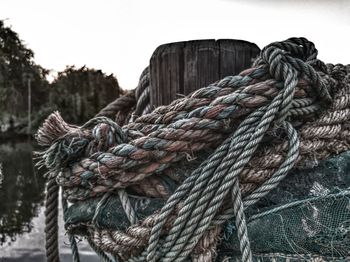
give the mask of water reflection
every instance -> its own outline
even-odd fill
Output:
[[[0,143],[0,247],[0,261],[27,262],[36,262],[45,261],[44,220],[45,220],[43,207],[45,182],[43,175],[36,170],[32,161],[32,157],[33,145],[29,142],[10,142],[8,143]],[[62,213],[62,208],[60,205],[59,232],[59,237],[60,257],[62,262],[72,261],[70,248],[63,228]],[[88,262],[99,261],[96,256],[87,245],[86,241],[80,241],[78,245],[81,256],[81,261]]]
[[[0,145],[1,180],[0,189],[0,245],[8,244],[16,240],[17,236],[21,234],[32,230],[32,218],[38,215],[39,208],[42,203],[45,182],[42,175],[37,174],[32,163],[32,147],[31,143],[23,142],[11,142]]]

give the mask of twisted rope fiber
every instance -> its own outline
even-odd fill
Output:
[[[45,222],[46,244],[46,256],[48,262],[60,261],[59,257],[58,246],[58,203],[59,187],[56,182],[52,177],[47,183],[47,187],[45,207]],[[68,233],[68,237],[71,247],[72,253],[72,257],[74,262],[80,262],[79,254],[76,242],[74,235]],[[67,201],[62,197],[62,206],[64,214],[67,212]]]
[[[115,127],[109,120],[102,119],[101,116],[108,117],[114,116],[119,124],[122,125],[132,109],[136,105],[136,113],[145,111],[149,100],[149,89],[145,88],[149,86],[149,72],[148,67],[144,71],[140,79],[139,88],[136,89],[138,98],[140,91],[143,96],[142,103],[136,103],[134,91],[132,91],[111,103],[100,111],[93,120],[88,122],[83,126],[87,127],[94,123],[99,124],[104,122]],[[58,240],[58,226],[57,222],[58,212],[58,196],[59,188],[55,181],[52,178],[47,185],[46,214],[46,219],[45,223],[47,259],[49,261],[59,261]],[[121,189],[118,192],[123,207],[131,224],[137,223],[137,218],[125,191]],[[71,244],[72,253],[74,262],[80,262],[79,254],[74,235],[68,233],[69,240]],[[60,130],[52,126],[49,129],[57,131],[56,136],[59,137],[67,133],[68,129],[71,131],[78,127],[66,125]],[[104,253],[96,247],[90,239],[88,239],[91,246],[101,258],[104,261],[111,261]],[[42,141],[46,139],[45,143],[49,144],[53,137],[46,137],[42,132],[41,137]],[[62,204],[64,215],[67,210],[67,203],[66,199],[62,198]],[[123,141],[125,137],[117,137],[117,140]],[[95,136],[95,137],[100,135],[96,133],[99,130],[95,128]],[[90,148],[90,154],[95,150]],[[120,116],[124,114],[124,118]],[[40,129],[38,134],[40,136]]]
[[[114,262],[113,260],[108,257],[108,255],[107,255],[97,247],[93,241],[89,238],[87,238],[88,242],[90,246],[95,252],[99,257],[102,262]]]
[[[132,120],[135,120],[136,116],[141,116],[141,115],[149,113],[151,108],[150,105],[150,78],[149,67],[146,67],[142,73],[140,77],[138,85],[135,90],[135,97],[137,102],[136,105],[135,109],[133,113],[134,116]]]
[[[54,178],[51,178],[48,183],[46,207],[46,230],[45,228],[47,240],[46,242],[47,258],[48,261],[59,261],[58,242],[58,227],[57,223],[58,209],[58,196],[59,188]],[[123,132],[121,132],[120,127],[110,120],[103,117],[97,117],[87,122],[83,127],[95,126],[92,131],[92,135],[99,140],[97,144],[93,141],[87,146],[89,154],[93,153],[104,148],[107,145],[100,145],[106,142],[109,147],[113,145],[117,142],[121,143],[125,141],[125,137]],[[126,193],[122,188],[118,192],[122,204],[128,217],[132,224],[137,222],[137,218]],[[69,241],[71,245],[72,253],[74,262],[78,262],[80,261],[78,249],[74,235],[68,234]],[[64,215],[66,214],[68,207],[66,199],[62,196],[62,204]],[[104,255],[103,251],[99,250],[98,251],[99,256],[105,261],[109,261],[108,256]],[[107,133],[108,139],[101,139],[101,133]],[[109,196],[108,192],[100,202],[104,201]],[[107,128],[107,132],[103,132]],[[57,167],[53,166],[54,170]],[[94,250],[95,246],[93,246]]]
[[[46,243],[45,243],[47,262],[59,262],[58,243],[58,200],[59,188],[55,180],[51,178],[48,182],[46,188],[45,213],[45,237]]]
[[[103,174],[113,175],[113,170],[121,168],[125,172],[134,168],[140,168],[140,166],[150,166],[154,158],[164,159],[175,152],[173,151],[167,151],[164,145],[164,153],[159,154],[158,150],[153,150],[152,148],[158,149],[159,143],[153,145],[147,144],[147,139],[156,137],[169,137],[166,131],[175,133],[174,138],[178,138],[180,129],[183,135],[187,133],[190,140],[190,134],[194,134],[199,131],[203,132],[207,132],[208,137],[219,136],[215,133],[219,130],[222,132],[216,142],[213,140],[210,145],[213,146],[219,143],[234,129],[239,130],[240,127],[247,132],[242,137],[238,145],[235,150],[243,150],[244,145],[251,150],[255,151],[257,145],[253,144],[249,145],[249,139],[254,137],[254,133],[258,138],[254,141],[259,141],[259,132],[264,133],[259,129],[262,127],[268,129],[265,125],[269,125],[268,121],[260,126],[256,124],[254,126],[254,122],[262,118],[269,105],[271,105],[278,100],[280,104],[277,111],[274,114],[275,122],[281,126],[285,126],[283,119],[283,114],[288,114],[293,117],[301,115],[313,121],[317,115],[315,110],[321,108],[313,97],[315,93],[320,93],[326,102],[328,97],[321,92],[314,92],[307,82],[321,83],[319,79],[312,72],[308,66],[304,66],[306,79],[299,80],[297,89],[295,87],[296,83],[294,81],[294,90],[286,90],[282,93],[283,84],[279,78],[284,71],[283,67],[279,67],[271,62],[277,68],[275,77],[280,80],[269,80],[269,76],[267,68],[263,66],[244,71],[240,76],[226,78],[216,83],[221,83],[222,87],[213,85],[197,91],[189,97],[173,103],[168,107],[161,107],[155,110],[152,114],[140,117],[135,122],[130,124],[123,128],[123,130],[128,138],[138,137],[142,139],[145,134],[148,134],[147,138],[141,141],[146,143],[142,150],[142,154],[138,153],[138,159],[142,159],[138,163],[132,158],[128,160],[129,154],[127,157],[121,153],[127,146],[122,144],[118,145],[120,151],[118,157],[122,159],[123,165],[114,164],[109,168],[102,164],[97,170],[99,174]],[[342,143],[344,136],[348,140],[347,130],[344,126],[344,121],[348,120],[345,115],[338,125],[339,117],[335,119],[331,117],[334,111],[332,111],[327,115],[326,113],[322,121],[315,122],[315,126],[303,126],[300,132],[302,138],[301,143],[300,153],[303,157],[303,160],[307,159],[308,152],[310,155],[310,146],[314,147],[312,152],[318,151],[322,153],[320,158],[325,157],[334,151],[334,148],[340,151],[347,149],[346,142]],[[272,149],[273,147],[268,147],[267,152],[281,155],[281,157],[277,157],[275,161],[269,166],[265,163],[263,176],[256,176],[249,175],[256,173],[255,170],[249,167],[242,168],[239,165],[244,165],[244,162],[239,163],[237,168],[241,168],[240,177],[240,181],[243,182],[247,179],[251,179],[258,182],[253,184],[249,183],[240,185],[243,194],[251,192],[262,182],[269,178],[276,171],[278,172],[272,177],[278,181],[278,177],[285,172],[283,169],[288,169],[291,164],[287,162],[290,157],[286,157],[286,162],[285,166],[282,165],[284,160],[283,151],[289,147],[282,144],[276,149]],[[151,222],[144,224],[143,222],[130,228],[126,234],[132,234],[127,242],[128,248],[120,243],[118,254],[123,253],[123,250],[131,250],[130,245],[134,245],[133,243],[138,243],[139,249],[145,246],[145,242],[149,236],[151,226],[157,227],[155,221],[158,216],[153,216]],[[224,209],[224,213],[212,214],[218,211],[223,201],[220,197],[211,203],[217,203],[214,209],[208,209],[207,214],[212,216],[212,223],[213,225],[222,223],[232,216],[232,208]],[[135,174],[133,183],[147,179],[146,177],[156,172],[161,172],[161,168],[152,168],[143,173],[138,170],[132,170]],[[283,62],[299,68],[303,68],[300,62],[294,62],[287,56],[277,52],[277,53],[270,49],[271,55]],[[189,225],[198,223],[199,214],[203,213],[203,206],[207,204],[199,202],[196,205],[197,209],[196,213],[187,216],[192,220],[188,220]],[[184,192],[181,197],[181,191],[186,192],[194,185],[183,183],[169,200],[167,204],[171,203],[171,199],[176,200],[176,195],[180,195],[180,199],[187,195]],[[342,94],[339,99],[335,98],[338,104],[342,102],[342,107],[336,107],[340,116],[344,116],[342,109],[348,110],[346,95]],[[326,75],[321,78],[328,83],[326,84],[331,88],[338,85],[337,78],[332,78]],[[326,127],[331,127],[328,132],[323,130],[319,136],[308,136],[307,132],[303,133],[303,131],[308,130],[312,132],[320,128],[324,129]],[[189,251],[185,249],[193,247],[174,241],[179,245],[184,247],[172,251],[185,255]],[[203,221],[198,226],[193,236],[203,234],[204,227],[211,228],[204,224],[209,221]],[[252,122],[246,121],[245,125],[252,125],[251,129],[247,126],[242,125],[243,121],[237,129],[235,125],[248,114]],[[213,166],[212,169],[219,168],[225,173],[229,167],[224,165],[225,162],[222,160],[218,160],[217,167]],[[72,127],[64,123],[61,123],[62,126],[56,126],[59,131],[63,130],[67,133],[72,132]],[[99,154],[100,160],[107,156],[111,159],[118,154],[113,153],[112,147],[109,152],[105,154]],[[111,243],[117,239],[121,232],[112,232],[108,241]],[[64,184],[66,192],[70,188],[75,188],[80,182],[76,180],[77,183]],[[251,160],[252,163],[257,162],[265,157],[258,152],[257,153],[258,158],[254,156]],[[191,152],[191,150],[185,150],[179,146],[178,148],[172,148],[172,150],[179,150],[180,154],[176,153],[183,158],[182,152]],[[336,147],[326,148],[327,141],[339,143]],[[290,52],[294,55],[303,56],[305,52],[301,52],[299,47],[296,51]],[[229,147],[230,138],[226,144],[226,148],[222,156],[226,156],[228,150],[234,150]],[[221,185],[226,180],[222,177],[215,181],[215,185]],[[167,159],[168,164],[180,160],[174,156]],[[167,215],[163,215],[164,219],[170,214],[175,217],[174,221],[177,221],[175,209]],[[183,239],[191,239],[193,233],[186,232]],[[208,148],[204,146],[199,146],[192,151],[196,152]],[[79,129],[75,130],[80,136],[81,132],[89,134],[88,130]],[[47,144],[49,135],[42,131],[41,137],[45,138]],[[176,129],[165,129],[164,127],[168,122],[171,127],[181,127]],[[296,110],[291,114],[291,105],[303,110]],[[231,188],[228,186],[222,189],[221,194],[228,195],[224,191]],[[73,177],[79,177],[79,173],[68,172],[65,174],[73,174]],[[279,100],[286,101],[290,100],[295,90],[294,100],[287,102],[282,102]],[[207,190],[209,193],[215,191],[214,185]],[[319,143],[314,143],[312,139],[321,138]],[[199,171],[203,171],[203,167],[209,163],[206,161],[201,167]],[[197,140],[192,145],[201,141],[199,137],[193,136]],[[234,184],[230,181],[232,185],[238,185],[237,179],[233,179]],[[227,124],[227,119],[236,120],[231,123]],[[261,192],[265,194],[269,190],[265,188]],[[54,129],[48,121],[47,125],[49,125],[51,131]],[[259,115],[257,112],[263,109],[265,111]],[[231,157],[236,157],[239,155],[231,153]],[[299,164],[303,162],[299,156],[298,160]],[[115,173],[124,177],[125,173]],[[194,179],[196,172],[189,177]],[[310,63],[315,63],[314,57],[310,61]],[[131,144],[133,146],[139,146],[143,144]],[[162,165],[163,171],[168,165]],[[167,246],[166,241],[160,246]],[[147,155],[145,151],[151,152],[151,155]],[[285,83],[293,83],[290,79]],[[268,182],[273,185],[277,181]],[[96,228],[91,232],[99,232]],[[63,133],[54,131],[55,134],[61,134]],[[277,170],[279,165],[281,165],[280,171]],[[312,109],[303,109],[312,106]],[[131,153],[141,152],[136,150]],[[298,97],[300,98],[299,102],[296,102]],[[289,152],[292,152],[292,148],[289,148]],[[238,206],[237,210],[243,209]],[[159,256],[164,255],[161,251]],[[209,129],[212,133],[205,131]],[[180,139],[187,139],[186,136]],[[139,239],[136,242],[132,239]],[[229,88],[224,86],[229,84]],[[221,147],[225,146],[225,141]],[[118,183],[113,185],[118,187]],[[163,217],[161,212],[159,217]],[[244,248],[248,244],[243,244]],[[243,250],[243,254],[248,253]],[[125,255],[131,251],[126,251]],[[192,98],[195,103],[190,101]],[[84,172],[79,171],[81,175]],[[111,190],[107,188],[102,190]],[[130,141],[128,146],[130,149]],[[168,220],[172,220],[169,216]],[[265,84],[261,85],[262,81]],[[226,121],[225,126],[223,121]],[[128,185],[128,180],[125,185]],[[156,220],[161,222],[161,219]],[[277,114],[278,109],[280,113]],[[339,77],[338,80],[343,78]],[[181,208],[180,211],[185,209]],[[185,140],[188,143],[192,143]],[[224,125],[225,129],[222,128]],[[166,228],[164,228],[166,233]],[[244,233],[239,233],[243,235]],[[180,257],[179,259],[184,259]]]
[[[76,237],[72,234],[68,233],[68,237],[70,244],[72,252],[72,257],[74,262],[80,262],[79,252],[78,249],[77,244],[75,238]],[[68,204],[66,199],[62,197],[62,206],[64,217],[65,219],[68,208]]]
[[[130,117],[132,112],[133,115],[132,120],[137,116],[148,113],[150,110],[150,86],[149,67],[146,67],[142,73],[139,80],[138,86],[133,90],[129,91],[124,95],[118,98],[114,101],[102,109],[97,113],[95,117],[108,117],[112,119],[115,119],[118,124],[121,125],[125,124]]]
[[[112,119],[115,119],[117,124],[122,125],[126,122],[129,117],[130,113],[135,106],[136,106],[135,91],[131,90],[126,94],[118,98],[114,101],[102,109],[100,111],[95,117],[108,117]]]
[[[320,152],[320,159],[327,157],[329,153],[324,154],[325,144],[326,144],[337,138],[337,134],[332,134],[332,136],[328,136],[328,140],[322,141],[322,143],[305,143],[301,148],[305,158],[307,158],[307,154],[310,154],[310,152]],[[337,153],[344,150],[346,150],[349,148],[345,145],[349,142],[349,135],[345,135],[347,131],[346,129],[342,132],[340,132],[339,137],[342,141],[344,138],[348,139],[344,141],[339,145],[330,145],[329,149],[332,150],[329,152]],[[212,222],[218,224],[223,223],[233,215],[228,213],[226,216],[222,215],[217,218]],[[310,132],[302,132],[307,131],[310,127],[306,126],[301,131],[302,134],[304,134],[304,140],[309,141],[306,139],[315,139],[311,132],[311,135],[308,135]],[[144,239],[148,228],[141,227],[141,229],[139,225],[139,229],[142,234],[138,236],[138,239]],[[337,96],[336,94],[335,98],[334,105],[339,104],[339,100],[344,100],[342,96]],[[251,189],[249,184],[242,188],[242,192],[245,193],[249,192]],[[350,94],[350,89],[348,84],[345,89],[340,90],[340,94],[344,92]],[[326,127],[330,125],[335,123],[331,121],[326,122],[322,124]],[[250,171],[244,173],[248,174],[250,173],[254,174],[258,172],[254,169]],[[274,155],[277,153],[273,150],[266,153]],[[319,129],[324,127],[317,124],[314,128]],[[349,107],[349,103],[341,105],[344,107]],[[334,112],[327,113],[324,115],[332,115]],[[272,164],[272,169],[273,171],[273,166],[277,163]],[[345,99],[346,102],[350,99]],[[271,172],[271,168],[268,172],[267,173]],[[271,146],[275,149],[276,147]],[[115,234],[116,232],[113,234],[117,237]],[[328,118],[331,119],[335,118]]]
[[[88,170],[95,170],[99,173],[106,173],[110,171],[109,163],[114,162],[114,166],[118,163],[124,163],[124,168],[121,166],[122,169],[130,169],[136,166],[140,166],[138,170],[133,170],[129,174],[125,174],[121,186],[136,182],[154,172],[160,171],[168,167],[171,162],[178,160],[185,156],[183,153],[189,153],[201,150],[217,144],[220,138],[218,130],[227,134],[231,130],[230,123],[225,120],[216,121],[211,119],[206,119],[195,121],[197,118],[190,117],[188,120],[184,119],[177,121],[173,124],[169,124],[170,128],[163,128],[148,135],[156,137],[147,141],[144,137],[134,140],[136,145],[122,144],[109,150],[109,153],[99,155],[96,160],[92,159],[83,160],[81,164],[75,165],[77,171],[81,172],[81,167],[85,168],[89,166]],[[155,169],[149,169],[149,159],[155,159],[155,157],[159,159],[152,167]],[[68,187],[75,186],[70,180],[67,184],[63,181],[61,184]],[[231,115],[235,112],[239,114],[236,109],[230,107]],[[118,176],[110,176],[106,179],[118,179]],[[75,182],[80,183],[79,174]],[[138,149],[134,146],[142,146],[143,148]],[[201,130],[191,130],[199,127]],[[129,163],[125,164],[129,156]],[[111,184],[119,185],[112,181]],[[244,114],[250,111],[244,110]],[[95,167],[100,166],[98,171]],[[179,138],[184,140],[173,140]],[[242,95],[238,97],[242,100]],[[143,163],[146,163],[142,166],[139,165]],[[266,103],[265,99],[262,104]],[[117,183],[122,182],[117,180]]]
[[[214,176],[207,185],[203,185],[201,180],[206,177],[205,171],[200,174],[200,182],[196,181],[196,184],[185,201],[184,206],[179,213],[179,218],[174,222],[174,226],[171,230],[167,237],[163,247],[164,261],[183,261],[191,251],[195,242],[190,242],[200,236],[210,224],[210,221],[216,213],[229,189],[234,182],[237,188],[239,183],[235,183],[235,178],[243,168],[245,164],[249,161],[252,154],[256,149],[264,134],[277,113],[278,107],[282,107],[280,113],[285,115],[280,118],[285,118],[287,114],[285,108],[290,106],[291,101],[296,83],[296,73],[289,68],[283,72],[288,72],[285,77],[286,80],[284,93],[280,93],[274,100],[278,103],[273,103],[266,109],[266,116],[255,122],[260,123],[256,128],[258,134],[247,139],[247,132],[243,135],[241,141],[239,137],[244,132],[248,131],[242,122],[243,132],[239,128],[235,133],[239,135],[232,138],[231,147],[233,147],[232,153],[226,153],[225,161],[231,155],[237,158],[236,162],[232,161],[232,156],[228,164],[224,163],[217,169],[215,173],[208,173],[207,177],[214,175]],[[241,201],[235,201],[235,207],[238,229],[240,235],[243,256],[242,261],[251,261],[251,254],[247,237],[245,223]],[[149,254],[148,261],[155,261],[154,250],[156,245],[152,245],[152,241],[156,242],[151,235],[150,244],[148,250]],[[226,179],[220,185],[216,176],[224,176],[230,166],[230,171]],[[204,188],[199,198],[195,192]],[[273,50],[272,55],[273,55],[280,50]],[[194,210],[194,201],[198,201]],[[159,235],[155,230],[151,233]],[[289,169],[294,166],[290,164]],[[191,234],[195,235],[190,239]],[[234,172],[236,167],[238,172]],[[186,241],[191,244],[186,245]],[[240,144],[246,141],[246,144]],[[224,167],[226,170],[221,171]],[[216,197],[213,192],[217,193]],[[182,249],[186,250],[181,253]],[[213,162],[212,158],[209,162]],[[201,220],[198,225],[199,218]],[[247,120],[250,120],[248,116]]]

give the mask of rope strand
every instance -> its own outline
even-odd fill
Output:
[[[191,255],[194,260],[208,250],[208,258],[213,258],[222,225],[234,217],[243,261],[252,261],[252,255],[244,211],[248,207],[253,205],[278,185],[296,165],[305,167],[316,154],[318,160],[349,149],[350,139],[349,117],[350,103],[350,71],[348,67],[326,65],[317,59],[317,51],[314,44],[303,38],[292,38],[285,41],[273,43],[265,47],[250,69],[245,70],[239,76],[229,76],[168,105],[159,107],[149,114],[143,114],[149,107],[149,69],[143,72],[137,89],[129,94],[129,103],[125,110],[120,106],[113,115],[120,115],[119,125],[106,118],[97,117],[81,127],[65,124],[58,114],[49,117],[37,134],[39,143],[51,147],[43,153],[43,162],[52,170],[60,169],[61,173],[56,179],[69,202],[83,201],[89,198],[103,196],[96,209],[92,224],[87,225],[90,241],[99,251],[111,253],[124,261],[177,262],[186,261]],[[126,231],[99,229],[96,225],[97,215],[112,192],[118,192],[121,205],[131,225]],[[127,192],[137,189],[145,197],[168,198],[160,210],[138,222],[136,212],[129,199]],[[162,183],[162,178],[173,179],[167,172],[179,164],[204,153],[209,156],[189,174],[178,179],[181,183],[174,192]],[[54,200],[46,201],[51,232],[57,230],[53,224],[55,212]],[[52,259],[58,258],[53,247],[57,245],[54,239],[49,239],[46,244]],[[147,189],[147,185],[157,185],[158,189]],[[55,192],[52,188],[48,194],[55,196]],[[130,118],[131,122],[120,128]],[[132,118],[129,110],[135,110]]]

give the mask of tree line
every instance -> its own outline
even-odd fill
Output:
[[[58,73],[57,77],[49,84],[47,77],[50,71],[35,63],[34,58],[34,52],[27,48],[16,32],[13,31],[11,27],[5,25],[4,21],[0,20],[0,133],[25,134],[29,132],[34,133],[40,124],[49,114],[55,110],[59,110],[63,116],[69,123],[80,124],[86,121],[95,115],[100,109],[119,96],[121,92],[117,79],[113,74],[107,75],[100,70],[89,68],[85,66],[80,68],[73,66],[67,66],[65,70]],[[31,126],[30,131],[28,128],[29,121]]]

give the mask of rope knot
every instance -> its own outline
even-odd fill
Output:
[[[110,119],[106,117],[96,117],[84,124],[81,128],[87,128],[92,126],[92,133],[93,139],[89,146],[89,152],[105,152],[111,147],[123,143],[127,143],[127,136],[120,126],[116,123]]]
[[[93,154],[97,152],[105,152],[111,147],[118,144],[125,143],[127,140],[127,136],[119,125],[107,117],[97,117],[90,120],[80,127],[69,125],[64,121],[59,112],[54,112],[47,119],[37,133],[38,144],[46,146],[52,144],[46,151],[37,154],[42,158],[37,164],[37,166],[47,165],[46,168],[58,170],[65,167],[74,162],[82,158]]]
[[[298,77],[305,78],[313,85],[317,97],[321,100],[322,104],[328,106],[332,99],[327,88],[327,84],[321,79],[320,74],[315,70],[318,69],[323,72],[327,69],[324,63],[317,59],[318,52],[313,43],[304,38],[291,38],[284,41],[272,43],[263,48],[260,55],[254,63],[257,66],[268,66],[270,73],[276,80],[285,82],[285,86],[291,83],[296,86]],[[290,104],[291,101],[287,102]]]
[[[350,145],[342,139],[349,134],[348,121],[350,101],[348,79],[343,79],[345,72],[349,76],[350,68],[335,66],[325,69],[325,65],[317,59],[317,50],[313,43],[304,38],[291,38],[285,41],[273,43],[264,48],[253,67],[236,76],[229,76],[195,92],[187,98],[178,100],[170,105],[160,107],[150,114],[138,118],[122,128],[110,119],[103,117],[96,117],[80,127],[67,125],[58,114],[50,116],[40,133],[41,145],[53,145],[44,153],[49,165],[61,167],[62,171],[57,180],[68,200],[73,202],[102,196],[91,222],[95,229],[89,233],[90,241],[96,243],[100,248],[129,261],[166,262],[179,262],[187,260],[201,244],[202,240],[219,234],[222,225],[230,219],[235,219],[235,230],[239,238],[243,261],[252,261],[252,257],[244,210],[265,196],[283,180],[292,168],[309,158],[323,158],[335,148],[348,149]],[[163,180],[170,183],[175,182],[176,188],[160,210],[145,217],[139,216],[142,220],[126,232],[116,230],[97,237],[92,233],[100,234],[96,220],[110,196],[117,194],[130,224],[135,224],[138,220],[136,203],[129,200],[128,193],[147,198],[160,196],[149,191],[157,191]],[[183,158],[190,153],[201,161],[190,165]],[[335,97],[330,107],[319,115],[320,108],[331,100],[329,89]],[[142,101],[143,91],[135,95]],[[74,164],[73,159],[87,157]]]

